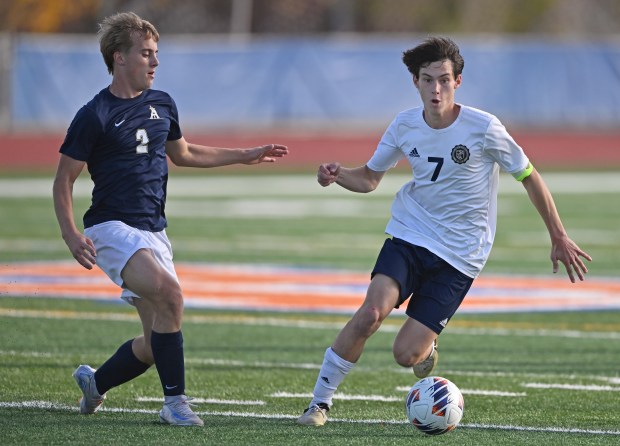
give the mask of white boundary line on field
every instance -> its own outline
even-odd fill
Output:
[[[572,374],[564,374],[544,373],[540,374],[528,372],[484,372],[474,371],[452,370],[445,370],[442,372],[446,375],[466,376],[477,377],[485,377],[489,378],[498,377],[522,377],[538,379],[544,378],[558,380],[558,379],[571,380],[591,380],[609,382],[607,383],[620,385],[620,378],[616,376],[582,375]],[[410,373],[410,371],[406,371],[406,373]]]
[[[500,336],[547,337],[620,340],[620,333],[616,332],[567,330],[534,329],[493,328],[471,327],[467,328],[455,326],[448,329],[445,333],[470,336]],[[200,316],[188,315],[184,318],[184,324],[191,323],[200,324],[204,323],[228,325],[266,326],[323,330],[339,330],[344,326],[345,322],[334,323],[309,320],[300,320],[269,318]],[[138,321],[137,315],[125,313],[105,313],[61,311],[20,310],[0,308],[0,316],[21,318],[88,320],[133,321]],[[400,326],[388,323],[384,323],[380,328],[380,332],[394,333],[400,331]]]
[[[337,392],[334,396],[334,400],[345,401],[366,401],[389,402],[394,402],[403,401],[404,396],[410,389],[410,387],[398,386],[395,391],[403,391],[403,396],[364,395],[351,395]],[[516,393],[512,392],[493,391],[476,389],[460,389],[461,393],[465,395],[491,396],[496,397],[524,397],[528,395],[523,392]],[[292,393],[280,391],[269,395],[269,397],[278,398],[306,398],[313,399],[313,393]]]
[[[459,370],[443,370],[442,374],[447,375],[485,377],[504,377],[542,379],[565,380],[586,380],[601,381],[611,384],[620,386],[620,378],[616,376],[610,376],[544,373],[540,374],[525,372],[486,372]],[[297,363],[235,360],[222,358],[196,358],[190,357],[185,359],[186,364],[194,364],[228,367],[233,366],[241,368],[262,368],[308,370],[320,370],[321,363]],[[0,357],[38,357],[53,358],[60,361],[73,356],[66,354],[30,351],[0,350]],[[411,370],[394,366],[370,367],[359,364],[355,369],[361,371],[374,370],[390,370],[398,373],[411,374]],[[588,390],[575,387],[569,390]],[[542,387],[552,387],[547,384],[541,384]],[[612,389],[620,389],[620,387],[612,387]]]
[[[556,433],[602,435],[620,436],[620,431],[587,429],[548,427],[539,427],[504,425],[498,425],[471,423],[464,423],[459,425],[459,428],[474,429],[487,429],[511,431],[541,432]],[[5,408],[33,409],[50,410],[77,412],[79,408],[46,401],[24,401],[22,402],[0,402],[0,409]],[[196,414],[204,416],[215,416],[268,419],[280,419],[293,420],[298,418],[298,415],[282,414],[269,414],[249,412],[223,411],[197,411]],[[384,419],[364,419],[358,420],[342,418],[330,418],[330,422],[335,423],[376,424],[405,425],[410,423],[404,420]],[[99,412],[122,413],[159,414],[159,410],[116,408],[103,407]]]
[[[337,392],[333,395],[335,400],[344,401],[364,401],[387,402],[393,402],[404,401],[404,395],[399,397],[394,396],[372,395],[364,395],[346,394]],[[273,393],[267,396],[274,398],[304,398],[313,399],[313,393],[293,393],[281,391]]]
[[[524,392],[511,392],[491,390],[471,389],[460,388],[461,393],[464,395],[490,396],[497,397],[524,397],[528,394]],[[409,387],[399,386],[395,390],[407,392],[411,389]]]
[[[263,406],[267,404],[265,401],[257,400],[225,400],[210,398],[201,398],[191,397],[191,404],[209,404],[228,405],[232,405]],[[158,402],[163,403],[165,398],[159,397],[137,397],[135,401],[142,402]]]
[[[527,388],[544,389],[576,390],[587,391],[610,392],[620,392],[620,386],[611,386],[589,385],[574,385],[570,384],[548,383],[522,383],[521,385]]]
[[[313,175],[302,174],[298,175],[224,175],[191,177],[179,175],[169,178],[168,189],[170,197],[260,197],[309,196],[323,199],[333,197],[350,196],[350,192],[341,188],[321,189]],[[578,194],[591,193],[616,193],[620,191],[620,179],[616,172],[570,171],[572,172],[548,172],[544,174],[545,181],[555,194],[566,193]],[[49,199],[53,178],[34,178],[0,178],[0,197],[5,198],[38,197]],[[392,172],[383,179],[379,188],[372,193],[376,196],[393,196],[401,186],[411,179],[411,174]],[[524,194],[523,188],[507,174],[503,173],[500,176],[500,194]],[[74,184],[74,197],[90,197],[92,192],[92,181],[87,176],[81,175]]]

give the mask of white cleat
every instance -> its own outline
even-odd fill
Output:
[[[321,426],[325,424],[327,420],[327,412],[329,411],[329,407],[324,403],[320,403],[317,405],[313,405],[305,410],[303,414],[298,418],[297,423],[302,425],[317,426]]]
[[[164,404],[164,405],[160,412],[160,422],[166,424],[181,426],[204,426],[204,422],[193,412],[190,406],[190,399],[185,395],[180,395],[178,400],[173,402]]]
[[[437,339],[433,344],[433,349],[428,358],[413,366],[413,371],[415,376],[421,379],[429,376],[435,367],[438,361],[439,354],[437,349],[438,345]]]
[[[96,386],[94,376],[96,370],[87,365],[80,365],[74,372],[72,375],[81,390],[83,395],[80,401],[80,414],[94,414],[101,407],[106,396],[105,395],[99,395]]]

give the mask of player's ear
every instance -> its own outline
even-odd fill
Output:
[[[123,53],[119,51],[115,51],[117,52],[114,52],[113,57],[114,63],[117,65],[124,65],[125,62]]]
[[[413,75],[413,83],[417,90],[418,88],[419,90],[419,78],[418,80],[417,76]]]
[[[455,90],[461,85],[462,81],[462,74],[459,74],[456,79],[455,82]]]

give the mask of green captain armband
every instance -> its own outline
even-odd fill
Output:
[[[532,164],[528,162],[528,166],[523,170],[514,174],[513,173],[513,177],[518,181],[521,182],[526,178],[532,174],[534,168]]]

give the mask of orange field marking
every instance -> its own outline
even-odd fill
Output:
[[[353,313],[363,301],[370,274],[347,271],[244,265],[181,264],[176,265],[187,307],[284,311],[311,311]],[[467,312],[487,312],[620,309],[620,279],[590,278],[584,282],[572,284],[564,277],[483,276],[475,281],[460,310]],[[111,300],[119,300],[120,290],[99,269],[87,270],[72,262],[9,263],[0,265],[0,296],[14,296]]]

